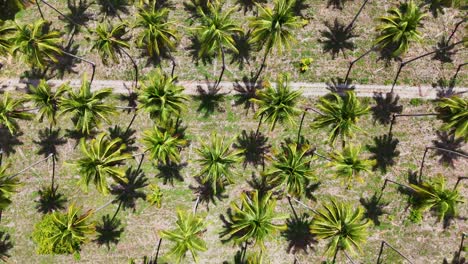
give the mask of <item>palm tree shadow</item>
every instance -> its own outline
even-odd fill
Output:
[[[221,201],[224,199],[228,198],[228,195],[224,194],[225,190],[221,185],[217,184],[217,192],[215,193],[212,187],[212,183],[210,182],[203,183],[202,179],[199,177],[195,177],[196,183],[197,181],[197,186],[191,185],[189,185],[189,187],[195,194],[200,200],[199,199],[200,204],[206,204],[206,208],[208,212],[209,211],[209,207],[210,203],[211,203],[216,206],[217,205],[217,201]]]
[[[233,147],[245,151],[243,152],[244,158],[243,164],[244,170],[249,163],[254,167],[261,165],[263,165],[265,156],[270,150],[271,146],[268,142],[268,137],[261,133],[256,134],[253,130],[248,134],[246,130],[243,130],[241,134],[237,138],[237,142],[233,144]]]
[[[222,106],[222,104],[225,100],[225,95],[228,93],[219,93],[221,88],[219,87],[215,89],[213,85],[206,79],[207,85],[207,90],[203,89],[199,84],[197,87],[197,93],[199,94],[194,96],[194,99],[200,101],[197,111],[198,112],[204,113],[204,117],[207,117],[212,114],[216,111],[220,112],[224,112],[226,110]]]
[[[306,1],[309,2],[311,1],[303,0],[296,0],[293,7],[292,6],[292,11],[296,17],[297,16],[304,18],[306,17],[303,13],[304,10],[308,10],[309,9],[311,5],[307,3],[305,3]]]
[[[251,34],[249,30],[247,33],[236,34],[233,36],[234,42],[234,46],[237,48],[238,52],[236,53],[232,52],[228,52],[231,54],[231,59],[230,63],[232,64],[236,64],[238,65],[240,70],[244,69],[245,64],[249,64],[250,58],[251,60],[251,54],[253,50],[254,52],[254,47],[250,42],[250,40]]]
[[[187,166],[187,163],[181,163],[177,164],[175,163],[171,163],[165,164],[159,163],[157,166],[159,173],[155,176],[162,179],[165,186],[168,182],[169,183],[173,186],[175,180],[182,182],[184,179],[181,173],[182,169]]]
[[[266,0],[237,0],[239,8],[238,10],[240,11],[242,10],[244,14],[244,16],[247,12],[252,11],[254,11],[254,8],[256,8],[256,3],[260,4],[261,3],[265,3],[268,1]]]
[[[318,243],[314,235],[310,231],[310,226],[312,223],[311,217],[306,213],[303,213],[297,220],[294,216],[286,220],[286,230],[282,232],[282,236],[287,240],[288,244],[286,252],[295,254],[301,250],[305,253],[308,253],[308,249],[312,248],[313,245]]]
[[[51,128],[46,128],[42,130],[39,130],[39,138],[37,141],[33,139],[33,143],[37,144],[39,145],[39,149],[37,153],[37,154],[42,155],[46,157],[52,154],[56,157],[58,157],[58,152],[57,147],[65,144],[67,141],[65,138],[60,135],[61,128],[55,129],[55,130]]]
[[[23,144],[23,142],[19,140],[19,137],[23,135],[23,132],[18,132],[14,135],[10,134],[9,130],[5,128],[0,128],[0,150],[2,150],[4,155],[7,156],[16,153],[16,149],[15,151],[16,146],[24,145]]]
[[[67,32],[75,34],[74,32],[79,31],[80,27],[84,26],[94,17],[87,9],[94,3],[90,3],[86,0],[78,0],[78,4],[76,0],[67,0],[67,7],[69,12],[65,13],[70,20],[63,17],[59,18],[65,23],[65,28]]]
[[[128,87],[124,84],[124,87],[127,89],[128,93],[129,94],[119,94],[118,97],[119,100],[127,103],[127,107],[132,108],[136,108],[138,104],[138,93],[137,93],[133,91]],[[125,112],[129,113],[135,110],[129,109],[125,109]]]
[[[130,6],[129,2],[125,0],[98,0],[96,1],[99,6],[99,16],[103,16],[103,19],[109,17],[113,18],[117,17],[121,20],[120,14],[128,15],[130,12],[129,8]]]
[[[452,260],[450,261],[446,258],[445,257],[442,264],[464,264],[468,263],[466,258],[461,256],[460,251],[455,251]]]
[[[126,148],[124,151],[126,153],[132,153],[139,149],[137,148],[139,147],[135,146],[136,140],[136,135],[135,137],[136,130],[132,129],[127,130],[127,129],[122,128],[121,126],[116,125],[113,127],[109,127],[108,130],[109,136],[111,140],[117,139],[121,139],[122,144],[125,144]]]
[[[364,217],[368,218],[369,219],[373,222],[375,226],[380,226],[381,222],[380,223],[379,217],[387,213],[384,209],[389,203],[389,202],[381,200],[377,193],[374,193],[371,197],[366,199],[361,197],[359,201],[364,208],[365,210]]]
[[[75,69],[81,61],[78,59],[74,57],[64,54],[57,56],[57,62],[52,64],[50,70],[52,75],[55,77],[62,79],[64,78],[65,74],[75,74],[79,73]],[[72,40],[67,47],[62,47],[62,51],[63,50],[68,53],[78,56],[79,45],[75,44],[74,45]]]
[[[337,93],[341,95],[348,91],[354,91],[356,87],[353,84],[352,86],[352,81],[353,80],[349,79],[345,81],[343,78],[339,77],[335,77],[337,78],[331,78],[329,82],[326,83],[327,87],[328,90],[333,93]]]
[[[466,155],[466,151],[463,151],[464,142],[463,138],[455,138],[454,133],[450,133],[443,131],[436,131],[438,139],[432,140],[433,146],[438,148],[442,148],[458,152]],[[450,167],[454,168],[454,161],[461,157],[458,155],[437,149],[435,151],[436,155],[440,156],[439,163],[450,166]]]
[[[317,197],[314,194],[314,192],[318,190],[321,184],[321,182],[316,182],[318,183],[310,184],[306,187],[305,194],[306,198],[316,202],[318,201]]]
[[[96,129],[91,130],[89,134],[84,133],[81,131],[77,130],[74,128],[72,129],[65,129],[65,137],[75,140],[75,142],[74,149],[77,146],[82,138],[87,139],[85,140],[90,139],[96,136],[98,132]]]
[[[445,78],[439,78],[436,82],[432,84],[432,88],[436,89],[437,93],[436,95],[438,99],[450,97],[456,95],[461,93],[454,91],[456,80],[452,78],[449,81]]]
[[[447,37],[446,36],[442,36],[440,40],[437,44],[435,48],[435,53],[433,57],[432,56],[432,60],[436,60],[441,62],[442,63],[453,63],[453,57],[457,52],[454,45],[449,42]]]
[[[332,7],[332,8],[342,10],[346,1],[350,1],[348,0],[328,0],[327,4],[327,8]]]
[[[99,246],[106,245],[107,249],[110,250],[111,243],[112,244],[118,245],[121,236],[124,231],[124,227],[122,226],[121,221],[117,218],[113,218],[108,214],[103,216],[102,217],[102,221],[96,225],[96,230],[97,236],[95,241]]]
[[[0,260],[7,262],[7,260],[11,255],[7,252],[13,248],[13,244],[11,240],[11,236],[6,232],[4,231],[0,231]]]
[[[148,186],[147,178],[144,173],[140,168],[134,169],[130,167],[126,170],[125,175],[129,182],[119,182],[119,184],[111,186],[111,194],[115,195],[117,200],[121,205],[124,210],[131,209],[135,211],[137,199],[145,199],[146,195],[142,188]]]
[[[331,54],[333,60],[341,52],[346,59],[345,50],[353,51],[356,47],[352,39],[359,36],[353,32],[354,27],[349,27],[346,25],[339,22],[338,19],[335,19],[333,24],[327,21],[325,22],[326,30],[320,32],[322,39],[319,39],[319,43],[323,44],[323,51]]]
[[[38,191],[39,198],[36,202],[36,207],[37,211],[43,214],[47,214],[52,212],[61,210],[65,209],[65,205],[68,200],[66,198],[62,193],[58,192],[58,185],[53,187],[49,186],[45,186]]]
[[[397,149],[398,143],[399,145],[399,140],[391,135],[383,134],[385,135],[373,137],[374,145],[368,145],[366,146],[370,153],[372,154],[371,159],[377,160],[373,168],[374,170],[379,169],[382,173],[386,173],[389,166],[393,166],[396,162],[395,159],[401,154]]]
[[[190,43],[190,44],[186,49],[188,50],[193,62],[194,62],[197,67],[199,65],[200,61],[205,65],[210,64],[212,63],[215,56],[211,53],[212,54],[205,54],[202,56],[200,56],[200,52],[202,45],[202,44],[198,36],[194,35],[189,37]],[[244,52],[242,51],[241,51],[239,52]]]
[[[257,91],[262,88],[262,80],[258,80],[255,84],[254,82],[253,84],[254,78],[251,73],[251,77],[243,76],[242,81],[236,80],[233,86],[235,92],[234,96],[235,106],[243,105],[248,114],[249,109],[252,109],[253,112],[255,112],[255,104],[251,100],[257,97]]]
[[[251,180],[247,180],[248,185],[254,190],[257,190],[259,194],[261,197],[270,191],[273,191],[273,195],[278,196],[279,196],[281,191],[275,191],[276,186],[268,182],[267,177],[260,175],[258,178],[255,173],[256,172],[252,172],[251,176]]]
[[[201,8],[202,10],[205,14],[208,12],[209,12],[208,3],[211,1],[209,0],[188,0],[190,1],[185,1],[183,2],[184,10],[189,14],[189,18],[192,19],[199,18],[200,16],[200,12],[199,14],[198,8]]]
[[[384,98],[382,93],[374,93],[373,98],[377,104],[373,106],[372,105],[371,110],[374,121],[378,121],[381,124],[386,125],[390,124],[393,114],[398,114],[402,113],[403,109],[403,105],[398,105],[399,97],[397,94],[391,93],[386,93]]]

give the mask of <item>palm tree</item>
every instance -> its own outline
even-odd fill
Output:
[[[29,86],[30,93],[27,97],[29,101],[32,101],[34,105],[38,108],[38,113],[37,118],[41,123],[45,117],[49,121],[51,126],[56,124],[56,119],[60,106],[60,101],[64,94],[70,90],[68,84],[64,84],[58,87],[55,92],[52,91],[50,85],[43,79],[41,79],[38,85],[35,87],[32,85]]]
[[[164,230],[160,232],[161,238],[171,240],[174,244],[170,251],[169,255],[175,256],[178,264],[184,259],[187,252],[189,251],[193,259],[197,264],[198,260],[198,252],[207,250],[206,242],[201,238],[202,233],[204,233],[205,228],[204,219],[193,214],[189,213],[185,213],[181,211],[177,211],[177,216],[176,227],[171,230]]]
[[[323,208],[317,211],[310,226],[310,231],[319,239],[331,239],[327,246],[326,254],[333,257],[333,263],[335,263],[336,256],[339,250],[349,251],[355,254],[355,249],[361,250],[360,244],[364,242],[368,235],[367,230],[368,222],[363,220],[363,211],[361,207],[356,208],[353,212],[354,207],[349,204],[341,202],[331,199],[329,203],[323,204]]]
[[[310,146],[306,144],[300,145],[293,143],[281,144],[281,152],[277,154],[272,164],[272,168],[265,173],[265,175],[268,179],[269,182],[278,187],[284,187],[286,193],[297,198],[301,198],[306,194],[307,188],[312,180],[316,179],[310,166],[312,155],[310,155]]]
[[[6,171],[8,167],[9,166],[0,166],[0,222],[1,220],[2,212],[10,205],[12,201],[11,200],[12,195],[18,190],[16,190],[20,185],[20,183],[18,179],[13,176],[7,176]]]
[[[225,229],[221,235],[224,236],[231,236],[227,239],[232,239],[235,243],[240,244],[248,242],[253,242],[264,250],[264,243],[266,239],[270,237],[276,232],[287,229],[285,225],[276,223],[277,221],[285,219],[287,216],[283,215],[279,215],[275,213],[276,200],[271,197],[272,193],[268,192],[261,197],[256,189],[250,196],[246,193],[242,193],[240,199],[240,205],[232,201],[231,206],[232,212],[229,216],[229,220]]]
[[[461,195],[457,189],[452,190],[446,188],[446,179],[441,175],[439,175],[430,182],[423,182],[419,184],[410,184],[410,186],[414,191],[415,200],[413,202],[416,211],[421,213],[428,210],[433,209],[438,216],[438,221],[442,220],[447,221],[456,216],[457,216],[457,205],[464,202]]]
[[[9,36],[13,33],[15,32],[16,28],[4,21],[0,20],[0,56],[4,56],[10,52],[11,44],[11,40]],[[2,62],[0,63],[0,70],[3,66]]]
[[[442,120],[444,123],[441,130],[453,131],[456,138],[462,138],[466,141],[468,141],[468,99],[456,96],[448,98],[442,98],[439,102],[436,108],[437,114],[438,119]]]
[[[305,25],[307,22],[294,14],[294,9],[295,0],[274,0],[274,8],[272,9],[268,7],[263,7],[257,3],[256,4],[260,11],[260,15],[252,19],[252,20],[249,26],[253,29],[252,34],[251,43],[255,44],[261,48],[264,47],[264,54],[261,66],[252,83],[256,83],[261,73],[265,66],[266,58],[275,46],[281,54],[284,48],[289,48],[291,42],[295,39],[292,31]]]
[[[184,102],[188,100],[187,96],[182,94],[184,90],[184,88],[175,84],[176,78],[178,77],[171,77],[163,73],[159,69],[157,71],[150,73],[147,81],[142,84],[142,91],[138,98],[140,105],[139,107],[144,111],[149,113],[151,118],[157,120],[164,121],[173,116],[178,117],[185,108]]]
[[[155,125],[152,130],[148,130],[143,133],[143,142],[146,146],[150,154],[151,159],[156,160],[160,163],[165,164],[173,162],[180,162],[180,149],[186,145],[187,141],[176,136],[174,136],[168,131],[163,131]]]
[[[20,25],[15,22],[16,26],[16,33],[12,39],[12,46],[11,51],[14,56],[17,56],[19,52],[24,62],[34,68],[44,69],[51,63],[57,63],[58,61],[57,57],[63,54],[62,50],[60,49],[61,37],[60,39],[61,33],[58,31],[49,31],[47,22],[43,20],[38,20],[32,24]]]
[[[255,114],[255,118],[260,118],[257,130],[257,135],[262,122],[262,121],[266,121],[270,123],[270,130],[273,130],[278,122],[282,123],[287,120],[291,124],[295,124],[294,118],[301,112],[296,106],[302,94],[301,91],[292,91],[289,85],[289,76],[281,74],[278,76],[276,86],[269,84],[263,89],[257,91],[257,97],[250,100],[258,105],[258,109]]]
[[[115,26],[109,23],[105,24],[100,23],[96,28],[94,32],[96,35],[93,46],[92,45],[92,50],[97,50],[99,54],[104,65],[109,65],[109,59],[116,64],[120,63],[119,57],[121,56],[121,53],[125,54],[130,60],[133,65],[135,73],[135,82],[134,87],[138,87],[138,66],[133,58],[126,50],[131,48],[128,42],[130,37],[124,37],[127,33],[127,23],[120,23]]]
[[[238,33],[242,33],[242,29],[236,25],[230,17],[236,8],[232,8],[224,12],[221,11],[222,5],[218,2],[213,3],[208,3],[209,12],[204,12],[202,8],[197,8],[201,15],[200,20],[200,26],[196,27],[196,32],[199,38],[201,45],[199,52],[199,57],[201,58],[215,53],[221,56],[222,64],[221,72],[217,81],[213,89],[217,89],[222,79],[226,67],[225,58],[225,52],[229,50],[237,54],[239,52],[235,46],[234,34]]]
[[[334,144],[337,138],[340,136],[344,147],[345,143],[345,139],[348,137],[352,137],[355,131],[360,131],[361,129],[357,126],[357,122],[361,116],[368,114],[370,107],[362,105],[360,101],[358,100],[354,91],[346,91],[346,93],[342,96],[336,93],[332,93],[319,99],[317,107],[321,114],[314,119],[312,125],[311,125],[313,129],[330,127],[329,136],[329,143]]]
[[[332,162],[328,166],[335,167],[336,175],[340,177],[345,177],[345,181],[349,187],[351,180],[358,176],[362,172],[366,172],[370,173],[373,167],[377,162],[374,160],[361,159],[359,156],[361,150],[360,146],[355,146],[349,145],[342,150],[342,152],[334,151],[331,155]]]
[[[406,53],[409,48],[410,43],[413,41],[419,42],[422,38],[418,29],[418,28],[422,26],[421,21],[426,15],[420,9],[412,0],[409,1],[403,3],[402,2],[398,8],[393,8],[388,11],[389,16],[380,17],[379,19],[382,24],[377,27],[378,35],[375,42],[382,50],[388,50],[394,58]]]
[[[103,120],[108,123],[110,123],[108,116],[115,113],[113,107],[104,103],[104,100],[112,94],[112,89],[102,89],[91,93],[91,85],[84,75],[81,86],[78,92],[70,90],[67,97],[62,99],[62,109],[60,114],[68,113],[72,113],[72,120],[75,126],[75,129],[86,135],[89,135],[92,129],[96,126],[100,125],[102,119]]]
[[[5,93],[1,102],[0,100],[0,128],[7,128],[12,135],[18,132],[19,126],[16,120],[31,120],[34,116],[26,111],[18,109],[23,107],[23,103],[27,101],[25,98],[15,99],[12,98],[9,93]]]
[[[105,133],[101,133],[94,139],[87,143],[84,138],[81,139],[80,144],[81,151],[84,156],[75,162],[81,176],[80,183],[86,191],[91,181],[95,184],[98,191],[106,195],[109,193],[108,177],[110,177],[117,182],[127,182],[124,169],[116,166],[121,165],[124,161],[131,158],[131,154],[124,153],[126,146],[122,144],[120,139],[110,140]]]
[[[175,50],[176,44],[178,39],[176,35],[176,31],[174,22],[168,20],[169,12],[169,8],[158,8],[154,5],[149,8],[140,8],[138,12],[138,18],[137,16],[136,26],[142,29],[137,39],[137,45],[141,48],[145,49],[150,58],[159,58],[162,56]]]
[[[234,182],[232,178],[233,173],[231,170],[233,166],[240,162],[243,150],[231,150],[230,147],[232,144],[233,139],[226,143],[224,137],[220,137],[216,134],[212,134],[210,145],[204,143],[204,141],[200,139],[201,147],[196,150],[201,157],[197,160],[202,167],[200,171],[197,175],[202,178],[202,184],[208,183],[211,184],[214,194],[218,193],[217,187],[224,187],[226,181],[229,184]]]

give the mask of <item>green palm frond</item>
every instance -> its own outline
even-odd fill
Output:
[[[294,8],[295,0],[274,0],[274,8],[264,7],[257,3],[256,4],[259,10],[259,16],[253,18],[249,25],[253,30],[250,42],[261,47],[265,46],[266,51],[270,50],[274,47],[276,47],[281,54],[284,48],[289,49],[291,42],[295,41],[293,30],[300,28],[305,25],[308,21],[302,20],[299,16],[295,16],[293,9]]]
[[[166,121],[169,117],[178,116],[186,108],[185,103],[189,98],[183,94],[184,88],[175,84],[176,78],[178,77],[171,77],[159,70],[150,73],[147,81],[142,84],[141,94],[139,95],[138,99],[140,103],[139,108],[150,114],[151,118],[162,121]]]
[[[354,207],[349,204],[341,202],[331,199],[330,202],[322,205],[323,208],[319,209],[313,219],[310,228],[311,233],[315,235],[319,239],[326,239],[330,240],[327,246],[326,254],[329,256],[333,256],[339,250],[345,250],[354,254],[356,253],[356,249],[361,250],[361,244],[364,243],[368,235],[367,226],[368,228],[368,222],[363,220],[363,211],[361,207],[359,207],[353,210]]]
[[[189,250],[191,254],[193,259],[197,264],[198,260],[198,252],[202,252],[207,250],[206,242],[202,238],[201,236],[205,229],[204,219],[193,214],[189,213],[185,213],[181,211],[177,211],[177,216],[176,227],[171,230],[165,230],[160,232],[160,236],[165,239],[171,240],[174,244],[168,254],[176,257],[177,263],[181,263],[185,256]]]
[[[379,32],[375,42],[378,45],[383,49],[391,48],[392,56],[396,57],[406,53],[409,48],[410,43],[414,41],[419,43],[422,39],[421,33],[417,29],[422,26],[421,21],[426,15],[421,10],[412,0],[400,4],[399,8],[393,8],[388,11],[388,16],[379,17],[379,20],[382,24],[378,26],[376,30]]]
[[[271,198],[271,192],[268,192],[260,198],[258,191],[253,191],[250,198],[247,193],[242,193],[240,200],[242,201],[239,205],[234,202],[231,203],[232,215],[229,216],[229,222],[222,234],[224,236],[228,235],[236,243],[240,244],[249,241],[253,241],[257,245],[259,245],[263,249],[265,240],[273,235],[277,231],[285,230],[286,226],[283,224],[274,223],[287,218],[287,216],[275,213],[276,200]]]
[[[300,109],[297,108],[302,92],[300,91],[293,91],[289,85],[289,76],[286,74],[280,74],[277,79],[276,87],[273,87],[273,85],[269,84],[263,89],[257,91],[257,97],[250,100],[258,105],[258,109],[254,116],[257,118],[261,117],[265,121],[270,123],[270,130],[274,130],[277,123],[283,123],[287,120],[291,125],[295,123],[294,118],[300,113]]]
[[[11,35],[15,33],[16,29],[14,26],[7,22],[3,21],[0,18],[0,55],[4,55],[8,53],[9,53],[11,46]]]
[[[168,131],[163,131],[155,125],[153,129],[145,131],[143,134],[143,142],[149,151],[151,159],[158,161],[158,163],[166,164],[169,162],[180,162],[180,149],[187,145],[187,141],[174,136]]]
[[[18,187],[21,185],[19,179],[11,176],[8,176],[6,173],[8,166],[0,166],[0,211],[2,211],[6,209],[11,203],[11,198],[13,194],[17,192]]]
[[[177,44],[178,38],[176,34],[175,26],[174,22],[168,20],[169,13],[169,9],[165,8],[160,9],[155,6],[148,8],[139,8],[136,26],[142,29],[142,30],[137,39],[137,43],[138,47],[145,49],[150,57],[158,57],[164,54],[164,52],[170,51],[174,51]]]
[[[99,126],[102,120],[110,124],[108,117],[109,116],[115,113],[115,108],[103,102],[107,98],[112,94],[112,89],[103,89],[92,92],[90,83],[84,75],[81,86],[78,92],[71,90],[68,91],[68,96],[62,99],[62,109],[60,114],[71,113],[74,124],[76,129],[85,134],[90,134],[91,130],[96,126]]]
[[[311,127],[315,129],[322,128],[330,128],[329,135],[329,143],[333,145],[339,136],[344,141],[346,137],[353,137],[354,132],[362,130],[357,125],[359,118],[369,113],[370,107],[361,104],[354,91],[347,91],[345,95],[341,96],[336,93],[332,93],[319,99],[317,107],[321,113],[321,114],[314,119]]]
[[[313,156],[308,153],[311,147],[306,144],[298,146],[297,144],[293,143],[288,144],[282,144],[281,151],[274,159],[271,169],[266,172],[265,175],[270,183],[275,186],[282,187],[284,186],[288,194],[295,197],[300,198],[304,196],[309,185],[312,180],[316,179],[310,164]]]
[[[371,173],[372,168],[375,164],[375,160],[360,159],[359,155],[361,150],[360,146],[355,146],[349,145],[341,152],[336,151],[331,154],[331,158],[332,160],[328,166],[335,168],[336,175],[340,177],[344,177],[347,185],[349,186],[351,181],[352,180],[359,176],[360,173],[363,172]]]
[[[38,115],[38,119],[41,123],[44,118],[48,119],[51,124],[55,125],[57,120],[56,119],[60,107],[61,99],[65,93],[69,91],[69,87],[68,84],[64,84],[58,87],[55,92],[52,91],[50,85],[42,78],[39,83],[36,87],[32,85],[29,86],[30,93],[27,98],[39,109]]]
[[[58,31],[51,31],[48,29],[47,22],[43,20],[38,20],[31,24],[22,25],[16,24],[16,33],[13,37],[11,51],[14,56],[22,55],[21,57],[25,63],[38,68],[43,69],[51,63],[57,63],[58,61],[57,56],[62,55],[62,51],[60,47],[61,39],[61,33]]]
[[[12,98],[8,92],[3,95],[3,100],[0,101],[0,127],[6,127],[12,135],[18,131],[19,127],[17,120],[31,120],[34,116],[26,111],[23,111],[19,108],[23,108],[23,104],[27,101],[25,98],[17,99]]]
[[[123,49],[129,49],[130,47],[128,40],[125,36],[127,32],[127,24],[123,23],[120,23],[115,26],[111,24],[98,24],[94,32],[96,34],[96,38],[94,39],[94,43],[91,49],[93,50],[97,50],[99,54],[104,65],[109,65],[109,60],[112,60],[114,63],[119,64],[119,55],[120,57]]]
[[[224,187],[225,182],[229,183],[229,184],[234,182],[233,177],[232,167],[239,163],[241,159],[242,150],[232,150],[230,148],[234,139],[232,139],[228,142],[225,142],[225,138],[217,135],[216,133],[211,136],[211,141],[209,145],[200,139],[201,147],[196,150],[200,156],[197,160],[200,164],[202,168],[198,174],[202,179],[202,183],[211,183],[215,195],[217,191],[218,186]]]
[[[418,184],[410,184],[414,191],[415,200],[414,201],[414,206],[417,211],[422,212],[432,209],[436,212],[439,220],[445,220],[457,216],[458,209],[458,204],[464,202],[460,193],[456,190],[446,189],[446,179],[441,175],[439,175],[431,181]]]
[[[458,96],[454,96],[450,98],[444,98],[440,100],[436,109],[438,114],[437,118],[445,122],[441,129],[449,131],[453,130],[456,138],[462,138],[466,141],[468,141],[468,99],[459,97]]]
[[[124,169],[117,166],[121,165],[125,160],[132,158],[131,154],[124,153],[126,146],[121,143],[121,139],[110,140],[105,133],[101,133],[94,139],[87,143],[84,138],[81,139],[80,146],[83,157],[75,162],[81,176],[80,183],[86,191],[91,181],[95,184],[98,191],[104,194],[109,194],[109,188],[108,177],[111,177],[114,181],[121,182],[127,182]]]

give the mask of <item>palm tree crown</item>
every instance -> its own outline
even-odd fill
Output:
[[[91,85],[84,75],[80,89],[77,93],[72,90],[68,91],[68,97],[62,99],[62,109],[61,114],[67,113],[71,113],[73,121],[77,130],[85,134],[90,134],[90,133],[94,126],[98,126],[102,120],[109,123],[108,116],[114,113],[114,108],[111,106],[104,103],[103,100],[110,96],[112,93],[112,89],[104,89],[93,92],[91,92]]]
[[[152,130],[145,131],[143,137],[143,141],[150,153],[151,159],[156,160],[162,164],[166,164],[169,162],[180,162],[180,149],[186,145],[187,141],[172,135],[171,131],[163,131],[155,125]]]
[[[392,52],[391,55],[395,57],[402,55],[409,49],[410,42],[415,41],[419,42],[422,38],[418,29],[421,25],[421,20],[426,16],[414,2],[411,0],[402,4],[397,8],[393,8],[388,11],[389,15],[378,18],[383,23],[377,27],[378,35],[375,41],[382,49],[388,49]]]
[[[6,209],[11,203],[11,197],[16,191],[16,190],[20,185],[19,179],[11,176],[8,176],[6,173],[8,166],[0,166],[0,212]]]
[[[60,48],[61,38],[60,39],[61,33],[58,31],[49,31],[48,29],[47,22],[43,20],[38,20],[31,24],[22,25],[16,24],[16,33],[12,39],[12,48],[11,52],[15,56],[20,52],[23,61],[33,67],[36,67],[42,69],[46,67],[51,62],[58,62],[57,57],[63,53]]]
[[[29,87],[31,94],[28,95],[28,99],[33,102],[36,107],[39,108],[38,119],[41,123],[46,117],[52,125],[56,125],[56,117],[60,107],[60,102],[63,95],[68,92],[69,88],[68,84],[60,85],[55,92],[52,91],[50,85],[43,79],[41,79],[39,84],[35,87],[31,85]]]
[[[177,258],[177,263],[180,263],[185,256],[189,250],[194,261],[198,263],[198,251],[207,251],[206,243],[201,237],[201,236],[205,229],[204,219],[193,214],[189,213],[183,213],[182,211],[178,211],[176,225],[175,229],[171,230],[165,230],[160,232],[161,237],[169,240],[175,243],[171,249],[169,253]]]
[[[301,91],[292,91],[289,85],[289,76],[280,74],[277,79],[276,86],[269,84],[263,89],[257,91],[257,98],[250,99],[259,106],[258,110],[255,114],[255,118],[261,117],[266,121],[270,123],[270,129],[273,130],[278,122],[282,123],[287,120],[291,124],[295,124],[294,118],[301,112],[296,106],[302,94]]]
[[[142,84],[142,91],[138,98],[140,103],[140,109],[142,109],[150,114],[151,118],[164,121],[173,116],[179,115],[185,108],[184,102],[188,100],[187,96],[183,95],[184,88],[175,84],[176,78],[178,77],[171,77],[158,70],[150,74],[147,81]]]
[[[455,96],[454,97],[441,99],[436,110],[438,113],[438,118],[444,122],[444,124],[442,127],[443,130],[450,130],[454,131],[454,135],[458,138],[462,138],[466,141],[468,141],[468,99]]]
[[[96,34],[96,38],[92,47],[93,50],[97,50],[101,58],[104,65],[109,65],[109,58],[115,63],[119,64],[119,57],[121,54],[122,49],[127,49],[131,47],[128,42],[128,38],[124,37],[127,32],[127,26],[124,22],[119,24],[114,26],[110,24],[99,24],[96,28],[95,32]]]
[[[0,101],[0,127],[6,127],[12,135],[16,133],[19,128],[19,126],[16,120],[28,120],[32,119],[33,115],[25,111],[18,109],[23,107],[23,103],[27,101],[25,98],[19,99],[13,99],[9,93],[4,93],[2,102]]]
[[[321,114],[315,118],[312,124],[312,128],[321,128],[330,127],[329,138],[330,144],[334,144],[339,135],[344,143],[346,137],[351,137],[355,131],[361,130],[356,124],[359,118],[360,117],[368,113],[370,108],[367,106],[362,106],[354,91],[347,91],[345,95],[342,96],[336,93],[331,94],[320,98],[317,108],[320,110]]]
[[[125,150],[126,146],[121,143],[121,139],[110,140],[105,133],[101,133],[96,138],[91,140],[91,142],[86,142],[84,138],[81,139],[80,146],[82,152],[84,156],[75,163],[77,166],[81,176],[80,183],[86,191],[91,181],[95,184],[98,191],[104,194],[109,194],[109,186],[107,178],[110,177],[119,182],[127,182],[125,175],[125,169],[116,167],[122,164],[123,161],[132,157],[130,154],[122,152]]]
[[[346,178],[346,182],[349,186],[351,180],[359,175],[360,172],[366,172],[370,173],[372,168],[375,164],[375,160],[371,160],[361,159],[359,156],[361,150],[360,146],[354,146],[350,145],[346,147],[341,152],[336,151],[331,154],[332,162],[328,165],[335,168],[337,176],[344,177]]]
[[[363,220],[363,210],[359,207],[353,211],[353,207],[351,205],[331,199],[329,203],[324,204],[322,209],[318,210],[312,221],[310,228],[311,232],[316,235],[318,239],[331,239],[327,246],[326,254],[330,256],[336,256],[337,250],[348,250],[353,253],[355,253],[355,249],[361,250],[360,244],[364,242],[368,235],[367,230],[368,222]]]

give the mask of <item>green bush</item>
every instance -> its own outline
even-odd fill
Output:
[[[59,230],[54,221],[53,214],[47,214],[35,225],[32,237],[33,241],[37,244],[38,248],[37,249],[37,254],[69,254],[74,252],[70,251],[64,243],[58,243],[54,246],[51,238],[60,231]]]

